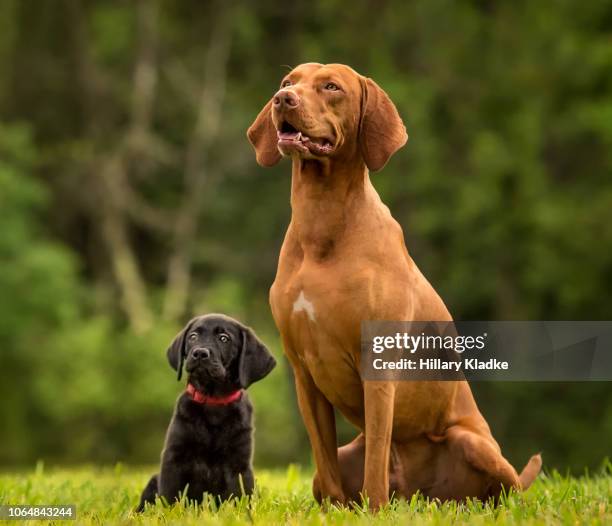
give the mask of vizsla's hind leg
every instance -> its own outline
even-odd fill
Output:
[[[538,473],[541,466],[541,460],[538,454],[532,458],[520,477],[515,469],[502,455],[498,445],[495,441],[460,426],[454,426],[447,431],[443,447],[443,452],[440,456],[437,466],[439,484],[432,490],[439,495],[431,495],[444,499],[462,500],[469,497],[485,500],[489,498],[498,499],[502,491],[526,489]]]
[[[490,497],[498,498],[502,490],[508,491],[512,488],[522,490],[518,475],[515,469],[502,455],[496,444],[471,431],[458,428],[449,430],[449,446],[459,454],[463,454],[466,463],[482,475],[483,483],[482,494],[474,496],[484,500]]]
[[[504,487],[507,491],[511,488],[520,489],[521,483],[515,470],[501,454],[495,442],[486,439],[469,430],[456,426],[448,430],[442,443],[433,443],[425,439],[403,444],[392,443],[389,482],[390,480],[390,496],[410,498],[416,491],[420,491],[427,496],[444,500],[463,500],[467,497],[479,498],[484,501],[490,497],[497,498]],[[350,443],[338,449],[338,459],[343,490],[347,500],[360,503],[364,474],[365,450],[365,438],[361,433]],[[317,485],[315,476],[314,490]]]
[[[338,448],[338,460],[341,476],[342,488],[347,501],[361,502],[361,498],[360,493],[363,485],[364,473],[365,449],[365,439],[362,433],[350,443]],[[315,473],[313,481],[313,494],[317,502],[321,503],[322,498],[318,473]]]
[[[410,498],[417,490],[429,498],[462,501],[468,498],[477,498],[484,501],[490,498],[498,499],[503,487],[504,491],[527,489],[539,473],[542,461],[539,455],[534,455],[519,476],[509,462],[504,458],[495,442],[461,426],[451,427],[442,439],[431,440],[425,439],[404,444],[392,443],[390,474],[390,493],[398,497]],[[363,484],[365,453],[365,439],[361,433],[350,443],[338,449],[338,459],[343,491],[348,501],[361,502],[361,489]],[[313,483],[313,492],[316,499],[321,503],[321,495],[316,474]]]
[[[343,489],[348,500],[360,503],[364,477],[365,451],[365,438],[363,434],[359,434],[354,440],[338,449],[338,458]]]

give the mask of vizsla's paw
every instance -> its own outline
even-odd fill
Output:
[[[346,499],[341,489],[337,488],[333,488],[327,489],[323,488],[319,476],[316,472],[313,481],[313,495],[315,499],[319,504],[323,505],[327,502],[330,504],[337,506],[344,506],[346,502]]]
[[[371,511],[376,512],[389,503],[389,499],[388,495],[384,494],[376,495],[378,494],[371,494],[371,495],[366,492],[362,493],[367,496],[368,507]]]
[[[315,474],[313,478],[312,490],[314,498],[317,501],[320,505],[323,499],[321,490],[317,471]]]
[[[338,494],[331,494],[324,497],[322,502],[322,506],[326,507],[330,505],[338,507],[344,507],[346,504],[346,500],[343,494],[342,493]]]
[[[319,504],[326,508],[328,505],[339,506],[346,506],[346,498],[342,492],[335,492],[331,491],[329,492],[322,492],[314,494],[315,498]]]

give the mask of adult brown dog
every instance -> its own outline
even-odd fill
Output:
[[[295,68],[281,81],[281,87],[257,117],[247,134],[261,166],[273,166],[284,156],[292,158],[291,221],[282,247],[276,279],[269,294],[272,312],[294,372],[299,406],[311,443],[317,471],[313,486],[315,497],[343,503],[366,495],[373,510],[388,501],[391,494],[409,497],[418,490],[430,497],[461,500],[467,497],[496,498],[503,488],[527,489],[542,468],[540,455],[533,456],[520,476],[503,456],[475,402],[467,382],[396,382],[362,381],[360,374],[360,324],[362,320],[452,320],[445,305],[408,254],[401,229],[379,197],[369,180],[369,171],[379,171],[407,139],[406,130],[392,101],[376,83],[344,65],[307,63]],[[353,442],[337,450],[334,407],[363,432]]]

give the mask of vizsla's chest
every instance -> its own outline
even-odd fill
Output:
[[[368,289],[367,276],[348,280],[345,273],[339,273],[335,265],[319,265],[301,263],[290,273],[279,273],[271,291],[271,301],[274,315],[281,332],[287,333],[294,339],[301,339],[306,336],[316,339],[335,337],[337,344],[351,346],[358,337],[360,320],[363,313],[369,309]]]
[[[303,332],[305,325],[317,334],[333,335],[341,345],[359,346],[360,325],[363,320],[384,319],[400,319],[405,312],[409,299],[408,282],[405,271],[400,273],[391,271],[387,262],[373,263],[370,259],[354,257],[339,258],[332,263],[318,264],[304,261],[282,262],[270,295],[273,313],[280,330],[294,332],[298,329]]]
[[[360,321],[368,318],[367,312],[371,309],[369,294],[371,277],[365,273],[348,280],[346,272],[340,273],[332,266],[314,266],[303,265],[291,273],[279,273],[271,291],[271,301],[274,317],[285,344],[285,350],[307,368],[318,387],[330,401],[350,419],[362,413],[361,379],[359,372],[360,346]]]

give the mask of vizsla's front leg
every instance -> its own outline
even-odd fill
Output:
[[[333,503],[344,503],[344,495],[342,489],[337,453],[335,417],[333,407],[316,386],[309,372],[299,366],[294,368],[297,395],[299,407],[311,442],[317,474],[317,480],[318,492],[323,499],[328,496]]]
[[[389,468],[394,406],[395,386],[392,382],[376,381],[364,381],[365,428],[365,457],[363,495],[369,499],[369,509],[376,509],[389,502]]]

